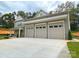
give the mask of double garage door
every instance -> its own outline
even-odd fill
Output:
[[[39,23],[34,25],[32,24],[27,26],[26,29],[26,36],[29,37],[42,38],[56,39],[64,39],[65,35],[64,31],[65,33],[64,21],[60,22],[53,22],[43,23]]]
[[[65,35],[65,31],[64,22],[59,22],[53,23],[55,22],[51,22],[49,23],[48,24],[48,38],[53,39],[51,38],[56,39],[64,39]]]

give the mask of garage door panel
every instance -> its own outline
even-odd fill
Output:
[[[64,39],[64,22],[60,22],[52,23],[54,22],[49,22],[48,25],[48,38],[53,39]],[[50,26],[51,26],[51,27],[50,28]]]
[[[47,38],[47,34],[46,36],[47,32],[47,30],[46,23],[38,23],[40,24],[35,24],[35,37],[38,38]]]
[[[33,38],[34,34],[34,25],[33,24],[31,25],[27,25],[26,28],[26,37]]]

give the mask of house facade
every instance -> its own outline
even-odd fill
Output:
[[[24,27],[24,25],[23,27],[22,22],[24,22],[24,19],[20,16],[15,15],[15,20],[16,18],[14,25],[15,35],[18,37],[24,37],[24,29],[23,31]]]
[[[55,14],[50,14],[38,17],[33,18],[28,20],[24,22],[22,22],[22,24],[24,27],[24,37],[31,38],[42,38],[55,39],[68,39],[68,32],[70,29],[70,23],[69,18],[69,14],[65,12],[61,13]],[[20,32],[20,34],[21,34],[21,33]]]

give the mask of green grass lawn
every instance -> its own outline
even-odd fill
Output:
[[[6,35],[0,35],[0,40],[7,39],[8,39],[8,36]]]
[[[67,45],[70,52],[72,58],[79,58],[79,42],[68,42]]]

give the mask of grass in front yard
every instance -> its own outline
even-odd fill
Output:
[[[0,40],[6,39],[10,38],[6,35],[0,35]]]
[[[70,52],[72,58],[79,58],[79,42],[67,42],[67,45]]]

